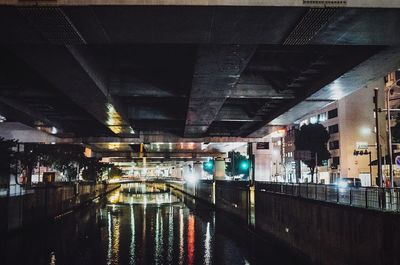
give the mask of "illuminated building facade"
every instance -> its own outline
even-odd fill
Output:
[[[371,152],[371,159],[376,161],[376,143],[374,106],[373,99],[375,86],[379,88],[379,104],[383,107],[384,97],[384,79],[381,80],[375,81],[353,93],[329,104],[317,111],[308,114],[294,124],[287,127],[287,133],[285,137],[284,168],[289,181],[296,178],[301,182],[311,181],[310,171],[307,166],[302,163],[300,167],[294,159],[294,130],[305,124],[312,123],[320,123],[326,128],[330,135],[327,147],[331,154],[331,158],[323,163],[323,166],[318,167],[318,172],[317,179],[319,183],[333,183],[338,177],[356,177],[361,178],[363,185],[375,185],[376,167],[372,166],[372,178],[370,172],[369,159],[369,155],[354,155],[354,150]],[[386,155],[386,142],[385,117],[383,113],[379,115],[380,117],[380,137],[382,148],[382,153]]]

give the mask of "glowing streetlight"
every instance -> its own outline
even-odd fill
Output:
[[[360,128],[360,134],[363,136],[368,136],[370,135],[372,131],[371,132],[371,128],[367,127],[364,127]]]

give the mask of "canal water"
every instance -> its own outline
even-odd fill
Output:
[[[18,265],[31,264],[63,264],[67,265],[80,264],[112,265],[119,264],[154,264],[158,265],[169,264],[225,264],[229,265],[242,264],[256,264],[297,265],[304,264],[288,250],[270,240],[261,240],[223,214],[214,212],[209,206],[203,204],[176,191],[169,190],[166,186],[159,184],[125,184],[119,189],[89,206],[60,218],[53,223],[39,226],[35,229],[14,235],[4,241],[1,250],[0,264],[14,264]]]

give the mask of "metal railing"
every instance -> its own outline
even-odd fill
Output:
[[[15,196],[19,196],[31,193],[32,193],[35,191],[31,188],[27,188],[23,185],[13,184],[8,185],[10,186],[4,187],[0,187],[0,198],[2,197],[6,197],[10,196],[11,197]]]
[[[265,182],[256,182],[256,190],[259,192],[269,192],[289,195],[304,198],[358,207],[379,210],[400,212],[400,188],[361,187],[358,188],[354,187],[341,188],[336,185],[329,185],[306,183],[287,183]]]
[[[17,185],[12,185],[7,189],[2,191],[3,196],[0,196],[0,216],[6,218],[0,218],[0,232],[4,229],[7,231],[15,229],[49,218],[56,218],[69,211],[75,207],[90,201],[106,192],[121,186],[117,184],[93,183],[83,182],[78,185],[75,183],[54,183],[46,185],[37,185],[25,189],[21,186]]]

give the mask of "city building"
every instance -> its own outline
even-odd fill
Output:
[[[299,126],[298,124],[294,124],[296,125],[287,126],[286,134],[284,138],[283,162],[284,168],[284,174],[287,178],[289,182],[297,182],[300,177],[301,173],[301,169],[300,167],[301,165],[300,160],[295,159],[295,138],[296,130],[298,130]]]
[[[374,185],[376,181],[377,170],[375,166],[370,167],[370,160],[376,160],[376,134],[374,108],[373,100],[375,87],[379,87],[379,102],[383,107],[384,97],[384,90],[385,84],[383,79],[374,82],[345,97],[328,104],[320,110],[309,113],[294,124],[287,126],[286,133],[284,140],[285,144],[284,153],[284,167],[287,181],[292,181],[297,178],[301,182],[307,182],[311,181],[310,171],[306,165],[295,160],[295,148],[294,144],[295,136],[295,130],[305,124],[314,123],[320,123],[326,128],[330,135],[327,147],[331,155],[331,158],[318,167],[317,180],[320,183],[333,183],[338,177],[359,177],[362,181],[363,185]],[[387,153],[387,141],[385,125],[385,117],[382,112],[380,115],[380,138],[383,154]],[[384,167],[384,176],[389,174],[386,166]]]

